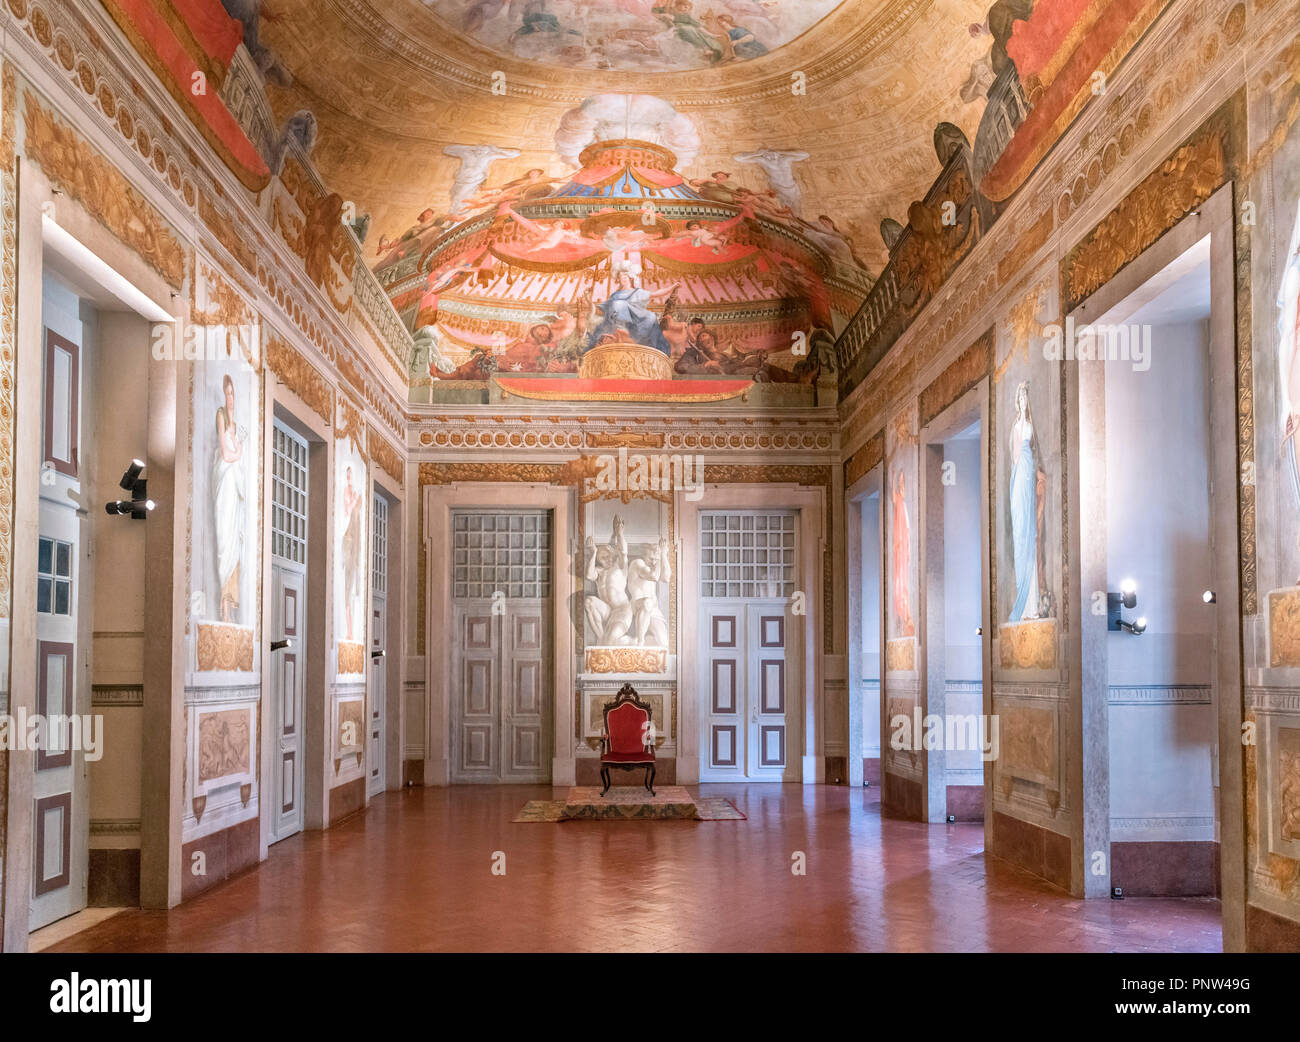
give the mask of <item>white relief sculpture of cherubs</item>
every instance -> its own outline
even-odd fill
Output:
[[[593,536],[588,536],[585,543],[586,566],[585,578],[596,585],[596,595],[588,594],[584,600],[584,612],[588,626],[597,636],[596,643],[603,645],[625,645],[633,642],[629,634],[633,624],[633,607],[628,598],[627,585],[628,561],[622,518],[616,515],[613,520],[613,531],[610,543],[597,546]]]
[[[633,559],[628,566],[627,590],[633,606],[635,641],[639,646],[664,647],[668,646],[668,623],[659,604],[658,583],[671,580],[671,556],[667,540],[661,539],[658,545],[650,548],[644,558]]]

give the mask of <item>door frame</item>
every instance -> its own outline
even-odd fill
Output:
[[[677,681],[679,694],[686,683],[694,686],[699,666],[699,597],[693,592],[699,589],[699,511],[792,509],[799,515],[799,585],[807,595],[802,640],[803,691],[802,712],[797,716],[801,783],[807,785],[825,783],[823,679],[824,674],[823,635],[825,631],[822,559],[828,549],[825,535],[826,489],[792,484],[735,484],[705,484],[702,496],[693,502],[684,491],[676,491],[675,509],[678,520],[677,574],[680,578]],[[700,746],[701,692],[696,690],[691,697],[679,697],[677,784],[698,784],[704,753]]]
[[[848,585],[846,602],[847,648],[847,741],[848,747],[847,782],[852,787],[861,787],[865,782],[864,759],[864,736],[866,720],[861,689],[864,654],[860,621],[863,612],[864,598],[863,592],[864,554],[873,549],[863,546],[862,531],[867,500],[873,494],[877,495],[877,531],[881,535],[874,550],[877,561],[877,589],[879,632],[879,652],[877,708],[882,746],[878,754],[883,771],[883,744],[889,735],[885,723],[883,672],[886,631],[885,570],[887,565],[884,535],[884,461],[876,464],[846,489],[844,494],[846,527]]]
[[[919,529],[919,615],[922,631],[920,694],[922,716],[947,714],[944,524],[945,497],[942,479],[945,442],[977,421],[980,425],[979,524],[980,569],[981,701],[985,721],[992,719],[992,674],[990,528],[991,491],[989,483],[990,435],[989,424],[990,378],[985,376],[920,429]],[[930,823],[944,823],[947,813],[946,750],[919,750],[927,819]],[[989,842],[992,823],[993,762],[983,761],[983,791],[985,842]]]
[[[308,442],[308,541],[305,583],[310,595],[305,598],[301,651],[304,700],[300,751],[302,756],[303,831],[327,826],[330,777],[326,776],[329,702],[312,692],[326,692],[327,630],[332,584],[328,559],[333,537],[334,512],[329,506],[332,493],[333,436],[324,419],[278,379],[269,366],[263,366],[264,389],[263,442],[267,464],[262,469],[263,488],[261,609],[263,649],[280,636],[269,631],[269,622],[274,619],[272,532],[273,488],[272,447],[276,419]],[[261,696],[259,703],[261,765],[258,790],[269,799],[275,788],[272,772],[277,762],[275,749],[278,738],[271,693],[273,652],[262,654]],[[272,833],[273,813],[260,814],[259,860],[266,860],[271,843],[277,842]]]
[[[551,778],[552,786],[576,785],[574,701],[566,694],[574,690],[574,628],[570,614],[573,591],[572,558],[576,489],[563,486],[504,482],[454,483],[424,487],[421,534],[426,555],[426,598],[425,657],[426,691],[424,785],[441,786],[451,785],[451,656],[440,653],[435,638],[448,633],[452,614],[451,513],[457,509],[543,509],[551,511],[552,533],[552,705],[553,747]]]
[[[1211,304],[1208,359],[1211,445],[1225,446],[1207,461],[1212,487],[1222,491],[1211,499],[1213,588],[1217,595],[1214,693],[1217,719],[1221,907],[1224,951],[1245,950],[1246,847],[1242,816],[1244,779],[1242,733],[1244,687],[1241,608],[1236,327],[1234,185],[1229,181],[1068,314],[1079,325],[1096,322],[1206,237],[1210,237]],[[1071,670],[1071,702],[1081,707],[1078,732],[1069,735],[1076,751],[1068,783],[1082,813],[1075,825],[1074,891],[1090,898],[1110,895],[1109,855],[1105,875],[1093,876],[1086,861],[1089,851],[1110,850],[1109,746],[1106,618],[1090,612],[1090,591],[1107,589],[1105,366],[1065,366],[1067,425],[1064,433],[1071,458],[1079,459],[1079,477],[1068,489],[1070,515],[1080,519],[1068,546],[1070,574],[1081,576],[1074,602],[1080,626],[1069,634],[1068,658],[1081,666]]]
[[[12,576],[8,637],[9,713],[36,711],[36,554],[17,549],[35,546],[38,535],[39,483],[43,449],[42,396],[24,390],[42,386],[44,363],[42,299],[46,246],[61,251],[61,262],[150,322],[180,322],[189,304],[145,261],[67,193],[55,193],[46,174],[30,160],[19,157],[17,178],[14,363]],[[146,748],[167,751],[141,763],[141,906],[166,908],[180,901],[180,809],[183,796],[183,744],[172,739],[184,732],[184,661],[176,639],[184,630],[185,576],[173,566],[189,535],[184,512],[174,510],[174,489],[188,485],[189,461],[177,448],[188,435],[189,420],[184,389],[190,362],[149,366],[149,418],[145,460],[151,496],[157,501],[145,531],[145,629],[156,638],[145,643],[141,684],[152,696],[145,699],[141,729]],[[35,754],[29,749],[9,752],[2,900],[3,935],[0,950],[8,953],[28,950],[34,814],[32,796]],[[184,224],[179,210],[165,214],[179,227]]]

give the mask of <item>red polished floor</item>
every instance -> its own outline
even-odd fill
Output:
[[[701,795],[730,797],[748,816],[748,821],[510,823],[526,800],[551,798],[551,789],[523,787],[416,789],[384,795],[365,813],[329,831],[302,834],[273,847],[268,861],[169,912],[127,911],[59,943],[51,951],[1155,951],[1219,951],[1222,943],[1217,900],[1074,900],[1034,877],[982,852],[982,826],[930,826],[880,817],[877,791],[834,787],[706,785]],[[807,875],[791,874],[793,852],[806,854]],[[496,851],[506,854],[506,875],[490,872]]]

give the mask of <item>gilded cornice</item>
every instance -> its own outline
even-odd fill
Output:
[[[24,129],[23,148],[27,157],[38,164],[50,179],[102,223],[119,239],[134,250],[175,288],[184,286],[187,266],[187,249],[158,211],[126,179],[119,171],[72,128],[58,120],[29,91],[24,93]]]
[[[265,356],[267,366],[284,384],[313,410],[327,424],[333,424],[333,413],[334,389],[326,378],[305,358],[287,342],[274,333],[268,333],[265,340]]]
[[[16,375],[16,284],[17,278],[16,243],[17,213],[16,201],[15,150],[17,97],[16,74],[12,63],[6,59],[0,72],[0,281],[0,430],[0,618],[9,618],[11,609],[10,600],[13,540],[12,517],[14,486],[14,418]]]
[[[404,483],[404,461],[402,453],[397,449],[371,425],[367,427],[367,441],[371,458],[375,464],[401,487]]]

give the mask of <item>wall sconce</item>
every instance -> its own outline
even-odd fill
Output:
[[[131,500],[120,500],[107,503],[105,509],[110,516],[128,515],[133,519],[144,519],[157,505],[152,499],[147,498],[147,481],[140,476],[145,467],[145,462],[135,457],[131,462],[118,485],[131,496]]]
[[[279,640],[275,640],[270,643],[270,651],[274,652],[280,650],[292,648],[293,642],[291,638],[284,638]]]
[[[1140,635],[1146,629],[1147,621],[1144,615],[1133,622],[1126,622],[1122,617],[1124,609],[1134,609],[1137,603],[1136,582],[1131,578],[1126,578],[1121,583],[1119,592],[1107,592],[1108,620],[1107,627],[1109,631],[1124,631],[1134,635]]]

